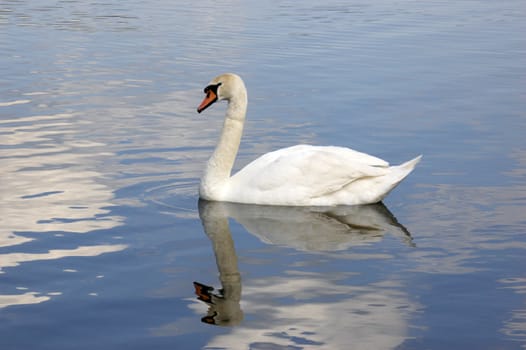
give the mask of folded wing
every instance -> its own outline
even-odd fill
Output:
[[[342,147],[298,145],[266,154],[250,163],[231,178],[232,192],[237,188],[250,189],[250,193],[244,194],[252,197],[256,196],[260,198],[270,196],[290,198],[293,202],[294,198],[303,199],[325,196],[339,190],[353,182],[360,179],[385,175],[388,171],[389,164],[383,160],[373,156]],[[244,195],[236,192],[236,197]]]

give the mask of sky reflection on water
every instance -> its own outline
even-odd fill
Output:
[[[526,343],[525,269],[526,225],[524,214],[526,191],[525,95],[526,61],[526,15],[522,1],[395,2],[384,1],[274,2],[184,2],[46,1],[8,1],[0,6],[0,348],[34,348],[36,339],[44,349],[197,348],[410,349],[523,348]],[[236,170],[264,152],[299,143],[346,145],[398,163],[423,152],[424,158],[413,174],[386,199],[384,207],[370,207],[358,213],[304,211],[229,205],[219,210],[216,238],[199,219],[197,196],[198,179],[218,136],[224,106],[215,106],[204,118],[194,111],[210,78],[226,70],[242,74],[249,89],[249,112]],[[194,297],[193,280],[215,287],[217,304],[213,308]],[[224,327],[214,327],[200,321],[218,310]]]

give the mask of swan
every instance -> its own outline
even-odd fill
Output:
[[[205,97],[196,110],[200,113],[218,101],[226,100],[228,105],[220,138],[214,151],[208,162],[200,184],[199,192],[200,198],[212,201],[267,205],[298,206],[325,206],[370,204],[379,202],[412,171],[421,158],[421,155],[400,165],[390,166],[388,162],[376,157],[344,147],[326,146],[298,145],[277,150],[263,155],[251,162],[233,176],[231,174],[242,136],[248,102],[246,86],[240,76],[232,73],[225,73],[214,78],[204,89]]]

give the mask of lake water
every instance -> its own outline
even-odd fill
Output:
[[[159,1],[0,1],[0,349],[526,349],[526,35],[526,6],[522,0],[398,1]],[[307,208],[280,208],[198,202],[198,180],[219,135],[225,104],[215,106],[202,115],[195,113],[209,79],[228,70],[242,75],[249,90],[249,112],[236,170],[264,152],[299,143],[343,145],[373,154],[397,164],[421,153],[425,156],[416,169],[381,205],[334,209],[327,213]]]

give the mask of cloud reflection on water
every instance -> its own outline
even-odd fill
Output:
[[[4,295],[0,295],[0,309],[8,306],[21,305],[36,304],[44,302],[50,300],[49,296],[38,295],[38,293],[32,292],[27,292],[22,294]]]
[[[526,242],[519,233],[524,231],[524,209],[526,205],[526,186],[517,185],[513,187],[501,186],[467,186],[448,184],[425,185],[426,192],[416,196],[417,200],[408,205],[408,209],[415,220],[409,224],[420,233],[416,243],[419,249],[409,253],[411,257],[415,262],[413,269],[420,272],[429,273],[452,274],[462,274],[480,271],[483,267],[479,265],[469,263],[477,260],[479,256],[492,250],[499,251],[505,251],[511,249],[526,249]],[[421,201],[422,197],[427,200]]]
[[[50,260],[83,256],[96,256],[107,253],[120,251],[128,247],[124,244],[109,244],[81,246],[71,248],[51,249],[44,252],[25,252],[26,248],[23,244],[36,239],[28,237],[45,234],[87,233],[96,230],[110,229],[122,224],[123,218],[111,214],[112,201],[114,197],[113,190],[100,180],[104,177],[97,169],[97,161],[109,155],[103,144],[86,139],[77,138],[78,129],[83,124],[76,121],[75,115],[68,113],[39,115],[3,118],[0,122],[0,158],[2,162],[2,170],[0,174],[0,192],[2,199],[0,203],[0,247],[12,247],[4,253],[0,253],[0,273],[7,273],[6,268],[12,268],[24,263],[42,260]],[[50,299],[50,295],[43,296],[36,292],[28,291],[21,294],[10,294],[0,295],[0,307],[15,305],[40,303]],[[10,112],[9,108],[17,104],[10,103],[3,106],[2,112]]]
[[[512,310],[509,319],[504,322],[501,332],[511,339],[521,341],[526,343],[526,277],[518,277],[516,278],[509,278],[498,280],[504,286],[502,287],[511,289],[516,293],[525,297],[525,299],[522,307]]]
[[[107,229],[120,225],[123,218],[110,215],[109,207],[114,196],[111,188],[99,181],[102,176],[95,168],[96,158],[106,154],[102,144],[75,139],[75,126],[72,120],[73,114],[57,114],[8,119],[0,121],[0,131],[3,135],[0,151],[3,167],[0,177],[0,188],[2,195],[0,210],[2,214],[0,233],[0,246],[11,246],[32,240],[19,233],[24,232],[68,232],[83,233],[101,229]]]
[[[2,259],[0,263],[0,273],[2,273],[2,268],[19,266],[20,263],[44,260],[50,260],[59,259],[67,257],[92,257],[107,253],[116,252],[126,249],[128,245],[122,244],[115,244],[113,245],[104,245],[82,246],[72,249],[52,249],[45,253],[11,253],[1,254]]]

